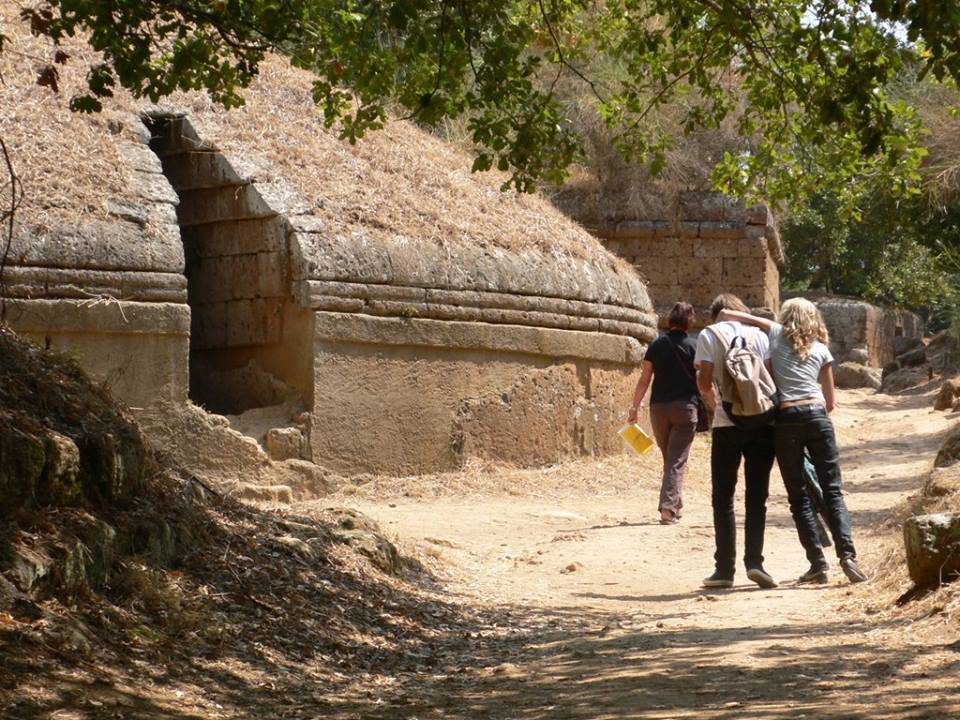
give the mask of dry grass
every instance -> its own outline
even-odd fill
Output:
[[[234,157],[256,156],[267,161],[272,178],[291,182],[314,214],[324,219],[327,232],[369,238],[408,238],[440,245],[464,243],[511,250],[536,249],[553,256],[586,259],[631,273],[629,267],[604,251],[595,240],[539,195],[523,195],[499,190],[507,175],[498,172],[470,173],[472,157],[465,151],[405,121],[391,121],[384,130],[371,134],[354,146],[337,138],[335,132],[324,130],[322,114],[310,98],[311,76],[272,56],[261,67],[260,76],[245,95],[246,106],[226,112],[201,95],[171,97],[171,104],[186,111],[202,137]]]
[[[913,584],[908,575],[902,528],[907,518],[920,514],[948,512],[953,513],[960,512],[960,463],[948,468],[928,473],[919,492],[909,497],[892,511],[889,517],[875,529],[870,542],[872,547],[871,560],[867,566],[872,578],[871,583],[854,589],[845,605],[863,614],[874,615],[895,625],[899,633],[916,639],[928,632],[935,635],[943,625],[960,626],[960,583],[949,584],[932,591],[915,596],[911,592]]]
[[[923,163],[923,171],[926,194],[932,209],[942,211],[960,201],[960,144],[956,141],[960,133],[960,118],[951,113],[960,107],[960,96],[955,88],[929,80],[924,82],[904,82],[896,84],[893,91],[917,108],[918,114],[928,132],[922,142],[929,152]]]
[[[678,202],[681,192],[711,190],[710,173],[725,149],[733,146],[735,139],[732,133],[725,130],[706,130],[682,139],[667,153],[666,166],[661,174],[652,176],[642,164],[626,162],[613,148],[608,135],[604,137],[601,126],[588,133],[590,148],[590,163],[575,169],[570,180],[553,194],[555,203],[565,212],[588,226],[601,226],[627,220],[674,220],[678,213]]]
[[[662,469],[660,453],[653,451],[643,456],[620,454],[594,458],[579,458],[544,467],[523,468],[474,458],[469,459],[464,467],[455,471],[404,477],[374,476],[356,476],[336,493],[339,498],[360,498],[376,502],[399,497],[433,499],[451,496],[477,498],[496,496],[521,496],[525,498],[550,499],[593,497],[621,497],[642,488],[659,487]],[[701,434],[696,441],[685,481],[687,487],[709,488],[709,438]]]
[[[17,217],[21,224],[49,228],[62,224],[108,217],[103,205],[105,198],[132,199],[122,163],[108,128],[110,113],[83,115],[71,112],[68,107],[69,99],[84,89],[86,68],[97,60],[97,54],[77,38],[65,40],[62,48],[71,56],[67,64],[58,66],[59,94],[37,84],[38,71],[52,63],[54,52],[48,39],[31,37],[28,25],[19,19],[19,3],[0,0],[0,32],[9,40],[0,56],[0,132],[10,151],[15,170],[23,184],[24,200]],[[129,99],[117,98],[116,107],[133,102]]]
[[[575,169],[570,180],[552,194],[554,202],[569,215],[589,226],[601,226],[625,220],[675,220],[679,211],[678,202],[681,192],[711,190],[710,176],[715,164],[721,160],[725,151],[743,149],[750,143],[737,134],[735,114],[726,118],[719,128],[701,128],[688,135],[683,132],[683,115],[698,96],[693,93],[657,110],[645,122],[663,130],[676,142],[665,154],[665,167],[656,175],[651,175],[643,163],[625,161],[614,145],[614,133],[603,122],[592,95],[580,95],[567,105],[572,123],[585,140],[587,158],[585,163]],[[573,96],[583,92],[583,88],[566,84],[562,91]],[[738,93],[736,76],[724,80],[732,94]]]
[[[352,235],[361,240],[414,240],[442,245],[462,243],[514,251],[538,251],[561,259],[584,259],[621,273],[633,273],[629,266],[605,251],[593,238],[541,196],[499,191],[507,176],[496,172],[473,174],[471,154],[404,121],[395,121],[353,146],[323,127],[322,113],[311,99],[311,76],[276,56],[266,60],[255,83],[245,92],[246,106],[229,111],[215,105],[205,94],[180,92],[164,104],[186,112],[204,139],[234,158],[266,160],[265,180],[282,180],[295,188],[312,213],[324,220],[327,233]],[[127,92],[106,102],[103,114],[88,116],[69,112],[69,98],[83,89],[85,69],[98,58],[78,39],[64,45],[72,59],[59,69],[60,93],[36,85],[37,69],[47,64],[54,54],[49,43],[30,36],[28,27],[17,18],[17,3],[1,0],[3,31],[11,40],[0,59],[4,83],[0,88],[0,132],[12,149],[27,197],[19,218],[20,223],[46,226],[105,216],[103,201],[108,197],[127,198],[129,191],[122,164],[110,136],[110,116],[143,108]]]

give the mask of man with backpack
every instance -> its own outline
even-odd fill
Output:
[[[745,493],[744,561],[748,578],[764,589],[776,587],[778,583],[763,568],[763,551],[769,479],[775,457],[773,419],[776,406],[776,389],[763,362],[769,355],[769,341],[766,334],[756,328],[737,322],[716,322],[699,333],[695,358],[698,388],[708,407],[714,408],[711,457],[712,502],[715,536],[715,572],[703,581],[704,588],[732,588],[736,562],[736,524],[734,510],[734,496],[741,459],[744,465]],[[725,293],[716,297],[710,307],[711,318],[714,322],[722,309],[750,311],[736,295]],[[718,399],[714,384],[721,390]]]

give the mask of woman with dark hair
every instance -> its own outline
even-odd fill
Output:
[[[660,524],[674,524],[680,519],[682,507],[682,488],[690,447],[696,433],[698,393],[695,377],[694,362],[696,346],[687,336],[687,331],[694,316],[694,309],[689,303],[679,302],[673,306],[668,317],[668,332],[650,344],[646,352],[629,415],[629,422],[635,422],[652,378],[652,389],[649,405],[650,420],[656,442],[663,456],[663,472],[659,504]]]

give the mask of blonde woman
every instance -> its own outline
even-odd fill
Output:
[[[835,406],[835,389],[827,329],[816,306],[804,298],[794,298],[783,304],[776,323],[747,313],[724,310],[719,320],[734,320],[753,325],[766,331],[770,339],[770,367],[780,394],[780,404],[775,425],[775,445],[777,461],[787,490],[791,511],[812,567],[798,579],[805,583],[827,583],[828,565],[819,542],[804,530],[813,526],[813,507],[804,487],[804,452],[809,452],[823,493],[828,522],[842,570],[852,583],[861,582],[867,579],[857,564],[850,517],[843,497],[838,448],[834,428],[829,416]]]

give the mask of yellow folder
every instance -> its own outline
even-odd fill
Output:
[[[650,450],[654,444],[652,440],[638,424],[628,424],[619,430],[619,433],[630,446],[639,454],[644,454]]]

